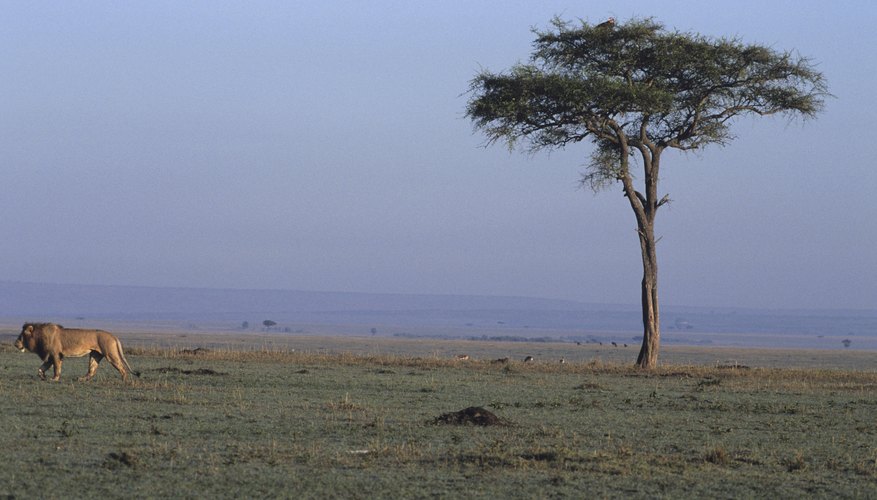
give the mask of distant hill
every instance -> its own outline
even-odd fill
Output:
[[[503,310],[573,311],[582,309],[586,305],[576,302],[535,298],[447,295],[419,295],[279,290],[256,290],[147,287],[20,283],[0,281],[0,299],[4,313],[25,314],[162,317],[183,314],[201,315],[266,312],[283,313],[403,311],[443,310],[464,311],[499,309]]]
[[[245,321],[256,328],[267,318],[292,331],[301,330],[301,325],[360,325],[359,332],[380,326],[380,332],[416,332],[420,329],[436,329],[450,336],[471,336],[558,337],[596,341],[614,339],[632,342],[641,334],[640,310],[637,305],[611,305],[536,298],[450,295],[421,295],[271,290],[249,290],[21,283],[0,281],[0,317],[9,320],[57,321],[71,319],[129,322],[172,322],[185,325],[200,324],[229,329],[237,328]],[[763,345],[785,344],[790,340],[837,348],[841,339],[852,338],[856,348],[877,348],[877,311],[781,311],[729,308],[665,307],[662,311],[663,342]],[[777,341],[776,336],[787,337],[787,341]]]
[[[0,316],[43,318],[90,318],[144,321],[148,320],[237,321],[269,318],[284,322],[330,324],[369,323],[431,326],[479,324],[519,326],[539,326],[549,328],[574,328],[582,325],[582,313],[593,312],[614,317],[609,323],[629,318],[628,328],[638,328],[637,312],[629,307],[591,305],[569,301],[534,298],[481,296],[384,294],[282,290],[252,290],[148,287],[18,283],[0,281]]]

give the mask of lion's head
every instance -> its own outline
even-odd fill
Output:
[[[28,350],[28,346],[32,345],[34,341],[34,329],[36,325],[31,323],[25,323],[19,336],[16,340],[14,344],[16,348],[22,352],[26,352]]]

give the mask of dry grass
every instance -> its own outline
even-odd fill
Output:
[[[129,362],[144,375],[124,385],[109,366],[102,366],[91,384],[71,380],[86,369],[84,359],[65,363],[66,379],[56,385],[36,380],[37,356],[0,350],[0,424],[7,432],[0,434],[0,458],[17,465],[0,472],[0,496],[31,497],[92,485],[89,495],[119,496],[119,484],[128,496],[458,497],[578,497],[583,491],[594,497],[699,497],[736,496],[877,497],[877,373],[872,369],[773,367],[761,365],[762,354],[718,353],[648,371],[633,368],[631,359],[616,359],[595,350],[569,353],[566,345],[530,345],[460,342],[411,344],[361,339],[355,344],[343,339],[268,340],[239,346],[189,337],[187,343],[125,341]],[[508,425],[487,427],[434,425],[436,417],[475,406],[488,409]],[[522,363],[524,352],[537,352],[536,363]],[[471,355],[468,361],[454,359],[461,351]],[[493,359],[510,356],[509,363],[493,363]],[[562,353],[567,363],[553,361]]]

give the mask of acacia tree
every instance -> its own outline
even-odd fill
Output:
[[[480,72],[471,82],[466,115],[487,137],[488,145],[502,140],[512,149],[525,142],[531,152],[561,148],[588,139],[595,145],[581,182],[596,191],[620,184],[636,219],[643,266],[642,295],[643,342],[636,364],[651,369],[657,365],[660,337],[655,220],[658,210],[671,200],[658,189],[662,153],[669,149],[694,150],[712,144],[725,145],[732,137],[728,127],[737,116],[782,114],[811,117],[821,110],[828,92],[826,80],[805,57],[731,39],[716,39],[696,34],[665,30],[663,25],[651,19],[629,21],[618,25],[611,21],[594,27],[583,20],[572,23],[555,18],[547,31],[535,30],[534,50],[529,63],[520,63],[503,73]]]

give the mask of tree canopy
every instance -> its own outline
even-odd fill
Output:
[[[733,39],[715,39],[696,34],[669,31],[653,19],[633,20],[625,24],[596,27],[583,22],[571,23],[555,18],[549,31],[537,31],[530,64],[518,64],[505,73],[482,72],[472,80],[467,115],[491,142],[503,140],[512,148],[526,137],[532,150],[563,147],[590,137],[597,145],[591,157],[589,181],[593,188],[604,187],[607,182],[619,180],[619,147],[659,149],[696,149],[712,143],[725,144],[732,137],[728,126],[733,118],[746,114],[768,115],[780,113],[813,116],[822,108],[828,84],[806,58]]]

